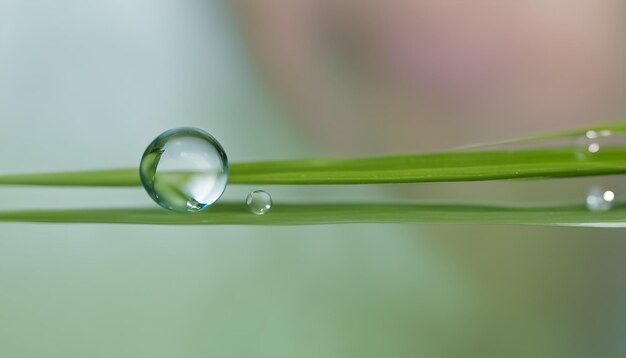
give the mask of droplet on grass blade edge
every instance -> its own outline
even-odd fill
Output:
[[[256,190],[250,193],[249,193],[246,199],[246,204],[249,211],[257,215],[262,215],[267,213],[272,207],[272,199],[270,194],[262,190]]]

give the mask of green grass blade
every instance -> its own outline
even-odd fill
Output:
[[[201,213],[190,215],[172,213],[161,209],[128,209],[50,210],[0,212],[0,222],[57,223],[98,223],[121,224],[178,225],[267,225],[285,226],[363,223],[428,223],[451,224],[507,224],[561,226],[605,227],[626,227],[626,206],[623,202],[608,212],[590,212],[581,204],[567,204],[544,206],[516,206],[465,204],[378,204],[371,203],[293,204],[277,204],[268,215],[259,216],[249,213],[243,203],[218,203]]]
[[[530,178],[538,179],[622,174],[626,173],[626,147],[606,148],[582,161],[576,156],[581,154],[575,149],[553,149],[489,152],[460,152],[369,158],[322,160],[300,160],[245,163],[235,163],[231,165],[229,184],[273,184],[280,185],[409,183],[430,182],[473,181]],[[124,169],[120,170],[22,175],[0,176],[0,185],[96,186],[135,186],[140,185],[137,169]]]
[[[626,173],[626,147],[603,147],[600,152],[581,159],[581,149],[573,148],[528,149],[511,151],[449,152],[430,154],[323,160],[315,159],[238,163],[231,164],[229,184],[274,184],[279,185],[408,183],[429,182],[472,181],[529,178],[537,179],[622,174]],[[113,170],[0,176],[0,185],[92,186],[115,187],[141,185],[137,169],[119,169]],[[497,142],[478,144],[475,148],[518,142],[546,140],[579,136],[591,131],[602,133],[626,133],[626,124],[619,123]]]
[[[589,132],[594,132],[602,134],[604,136],[617,134],[622,135],[626,134],[626,124],[622,123],[612,123],[614,124],[599,125],[573,130],[542,134],[519,138],[481,143],[463,146],[454,149],[457,150],[469,150],[488,147],[512,144],[531,142],[539,142],[560,139],[581,137],[585,135]]]
[[[13,175],[8,175],[0,176],[0,185],[22,185],[45,186],[79,186],[102,187],[128,187],[141,185],[138,169],[117,169],[115,170],[85,171],[71,172]]]
[[[389,157],[336,160],[311,160],[236,164],[231,167],[230,184],[366,184],[473,181],[530,178],[536,179],[609,175],[626,173],[626,148],[607,148],[583,160],[579,159],[580,152],[575,149],[553,149],[498,152],[447,153]]]

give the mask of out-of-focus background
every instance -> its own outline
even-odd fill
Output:
[[[220,140],[232,161],[293,158],[308,156],[377,155],[441,150],[465,144],[516,137],[622,119],[625,112],[624,3],[610,0],[589,1],[445,2],[432,0],[350,1],[249,1],[151,0],[91,2],[0,0],[0,174],[136,166],[146,145],[161,131],[184,124],[204,128]],[[621,230],[497,226],[359,225],[274,228],[0,224],[0,357],[335,357],[494,356],[606,357],[626,355],[626,285],[621,275],[626,268],[626,237]],[[626,196],[623,177],[557,181],[352,187],[262,188],[271,192],[276,203],[304,200],[348,200],[441,199],[521,202],[583,200],[589,185],[600,184]],[[144,206],[154,205],[141,190],[0,188],[0,209]],[[226,198],[241,201],[251,187],[227,188]]]

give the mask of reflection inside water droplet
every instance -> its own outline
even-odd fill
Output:
[[[608,211],[613,207],[615,199],[615,193],[612,191],[603,189],[598,187],[594,187],[589,190],[586,200],[586,204],[587,208],[591,211]]]
[[[187,212],[194,213],[205,209],[219,198],[225,190],[228,176],[228,163],[226,155],[222,147],[216,139],[206,132],[196,128],[183,127],[169,130],[160,135],[148,146],[141,160],[140,173],[142,184],[152,199],[164,208],[178,212]]]
[[[247,195],[246,204],[249,210],[253,213],[257,215],[262,215],[268,212],[272,207],[272,199],[269,193],[262,190],[256,190]]]

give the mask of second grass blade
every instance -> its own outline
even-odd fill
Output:
[[[147,209],[88,209],[66,210],[43,210],[0,212],[0,222],[79,223],[165,225],[241,225],[284,226],[361,223],[428,223],[451,224],[506,224],[593,227],[610,227],[617,228],[626,226],[626,206],[619,202],[613,210],[605,212],[591,212],[582,204],[568,204],[525,206],[438,203],[392,204],[369,203],[291,204],[283,203],[274,206],[270,213],[260,216],[251,214],[242,203],[218,203],[204,212],[192,215],[182,215],[157,208]]]

